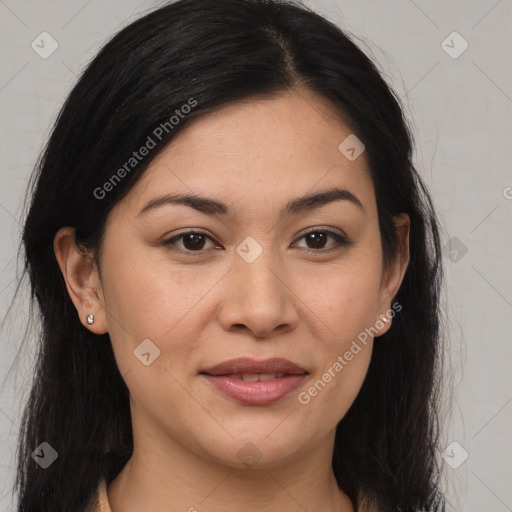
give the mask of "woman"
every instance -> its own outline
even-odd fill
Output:
[[[429,196],[411,161],[412,138],[397,100],[372,63],[340,29],[296,2],[252,0],[182,0],[162,7],[132,23],[106,44],[85,71],[67,99],[37,167],[23,239],[32,292],[41,310],[42,328],[34,383],[24,414],[18,468],[19,511],[253,510],[396,511],[445,511],[437,457],[440,347],[439,294],[442,274],[437,223]]]

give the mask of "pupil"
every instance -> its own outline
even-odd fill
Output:
[[[204,240],[203,235],[199,234],[190,234],[185,236],[184,240],[184,244],[187,249],[192,250],[197,249],[201,249],[204,245]],[[187,242],[192,242],[192,247],[187,247]]]
[[[307,235],[308,239],[308,242],[312,242],[315,246],[311,248],[323,248],[322,240],[324,243],[326,238],[325,233],[318,232],[314,232]]]

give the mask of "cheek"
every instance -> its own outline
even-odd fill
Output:
[[[112,328],[119,330],[119,324],[132,335],[162,339],[208,292],[216,280],[212,273],[201,269],[192,271],[190,267],[181,270],[171,265],[160,257],[158,262],[148,252],[133,253],[107,268],[105,274],[104,294],[108,313],[113,317]]]
[[[210,317],[204,312],[216,285],[225,273],[226,269],[203,265],[186,266],[181,269],[170,265],[161,252],[145,250],[132,251],[120,258],[105,258],[105,278],[103,287],[108,321],[108,329],[116,359],[122,375],[135,376],[133,391],[152,393],[159,390],[148,391],[160,380],[172,383],[172,375],[180,375],[185,368],[189,368],[196,349],[197,342]],[[138,357],[139,348],[144,341],[149,348],[149,359],[153,360],[153,351],[157,356],[147,368]],[[150,340],[154,347],[143,340]]]
[[[313,276],[303,278],[301,284],[302,292],[301,297],[327,327],[338,348],[343,349],[338,343],[354,338],[367,327],[374,324],[379,301],[380,277],[380,267],[373,261],[361,258],[352,258],[334,266],[324,269]]]
[[[306,414],[314,424],[316,415],[321,414],[326,420],[326,424],[335,423],[341,419],[355,399],[365,378],[371,358],[373,342],[370,329],[375,324],[381,277],[379,264],[372,258],[366,258],[360,254],[346,259],[335,267],[325,268],[313,278],[305,278],[301,288],[308,291],[303,300],[328,329],[322,329],[323,335],[318,341],[319,367],[301,402],[307,408],[306,401],[310,406]]]
[[[308,385],[301,390],[297,397],[301,414],[301,429],[315,431],[318,437],[323,436],[340,422],[349,410],[360,391],[367,373],[371,357],[373,341],[369,337],[365,344],[358,341],[356,336],[338,336],[336,342],[330,346],[324,345],[323,364],[309,381]],[[352,331],[357,333],[357,328]]]

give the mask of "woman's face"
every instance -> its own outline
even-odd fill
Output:
[[[375,195],[364,152],[354,159],[359,149],[351,138],[339,147],[352,132],[336,115],[333,106],[304,89],[270,99],[239,102],[195,120],[157,157],[127,196],[116,207],[108,218],[100,264],[101,277],[93,281],[98,302],[74,299],[82,319],[94,311],[95,321],[90,330],[109,333],[121,375],[129,387],[135,443],[150,438],[162,447],[185,451],[235,467],[274,467],[307,455],[312,448],[331,453],[335,428],[357,396],[367,372],[373,344],[370,328],[379,327],[377,335],[383,334],[392,323],[378,320],[388,312],[407,265],[408,216],[396,218],[404,250],[390,267],[383,268]],[[280,365],[256,366],[270,358],[283,358],[296,365],[295,369]],[[166,196],[198,196],[190,201],[161,201]],[[240,358],[247,360],[216,369],[211,367]]]

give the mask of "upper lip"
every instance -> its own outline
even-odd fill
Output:
[[[200,372],[215,376],[222,375],[250,373],[256,373],[271,374],[275,373],[296,374],[302,374],[307,373],[305,369],[285,358],[272,358],[259,361],[251,358],[245,357],[228,360],[208,368],[204,369]]]

